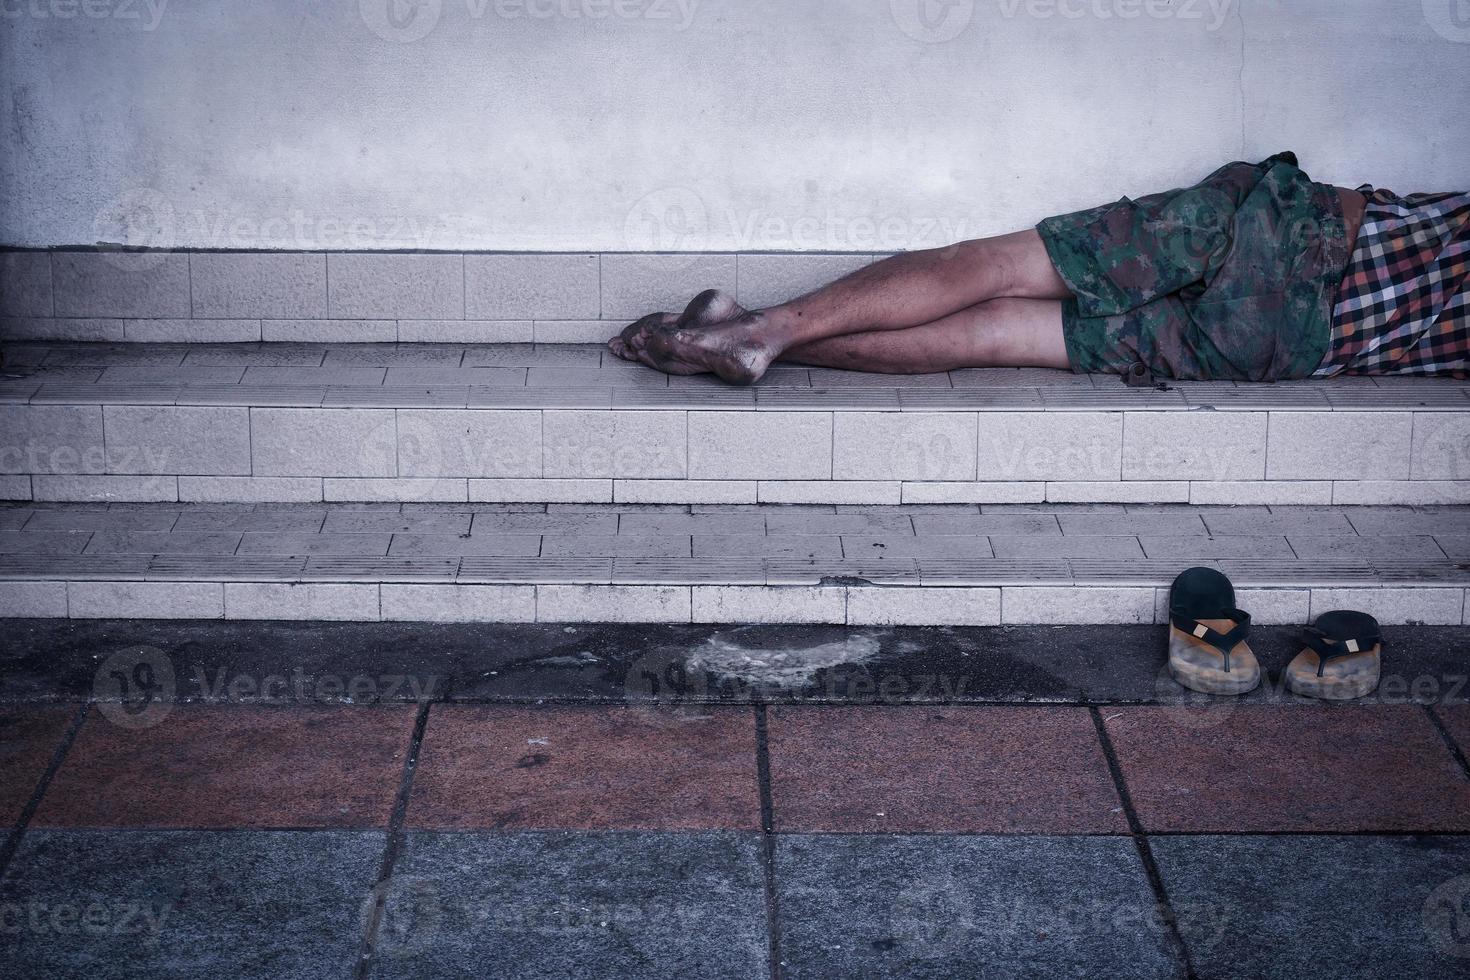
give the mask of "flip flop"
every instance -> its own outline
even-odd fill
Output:
[[[1170,588],[1170,626],[1168,666],[1171,675],[1180,685],[1207,694],[1234,695],[1250,691],[1260,683],[1261,671],[1256,657],[1245,641],[1251,622],[1250,615],[1236,607],[1233,585],[1223,573],[1207,567],[1193,567],[1179,574]]]
[[[1334,610],[1320,615],[1312,626],[1304,628],[1301,635],[1304,648],[1286,668],[1285,681],[1289,690],[1299,695],[1330,700],[1346,700],[1366,696],[1377,687],[1380,677],[1382,648],[1386,645],[1376,619],[1365,613],[1348,610]]]

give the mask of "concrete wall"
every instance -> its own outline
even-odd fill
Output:
[[[1470,186],[1470,3],[1465,0],[468,0],[0,0],[0,70],[5,132],[0,147],[0,244],[40,246],[109,241],[180,247],[600,250],[789,250],[881,252],[1013,229],[1049,214],[1190,181],[1224,161],[1293,147],[1317,179],[1423,190]]]

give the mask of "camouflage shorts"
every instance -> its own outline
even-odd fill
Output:
[[[1334,296],[1350,255],[1340,202],[1333,186],[1310,181],[1291,153],[1280,153],[1258,164],[1229,163],[1197,185],[1043,220],[1037,227],[1054,265],[1075,296],[1063,305],[1065,343],[1074,371],[1124,373],[1140,362],[1157,376],[1188,380],[1220,379],[1266,381],[1308,377],[1319,365],[1328,347]]]

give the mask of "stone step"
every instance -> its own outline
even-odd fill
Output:
[[[37,502],[0,505],[0,616],[99,618],[183,618],[549,622],[702,622],[938,625],[1164,623],[1167,585],[1186,565],[1211,564],[1232,576],[1242,605],[1262,624],[1298,624],[1329,608],[1368,610],[1386,623],[1463,624],[1470,577],[1470,507],[1197,507],[1185,505],[979,505],[884,506],[494,504],[76,504]]]
[[[1450,378],[1355,378],[1270,385],[1179,383],[1161,389],[1127,388],[1114,377],[1032,369],[976,369],[921,376],[887,376],[780,365],[758,387],[732,388],[706,378],[672,378],[619,360],[594,344],[175,344],[11,343],[0,389],[0,497],[11,499],[133,501],[323,501],[795,503],[893,504],[906,503],[1172,502],[1201,504],[1404,505],[1470,503],[1470,383]]]

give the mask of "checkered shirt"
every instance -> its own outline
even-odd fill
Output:
[[[1424,374],[1465,372],[1470,365],[1470,192],[1401,196],[1366,185],[1358,189],[1368,197],[1358,238],[1336,297],[1328,350],[1314,377],[1339,374]]]

